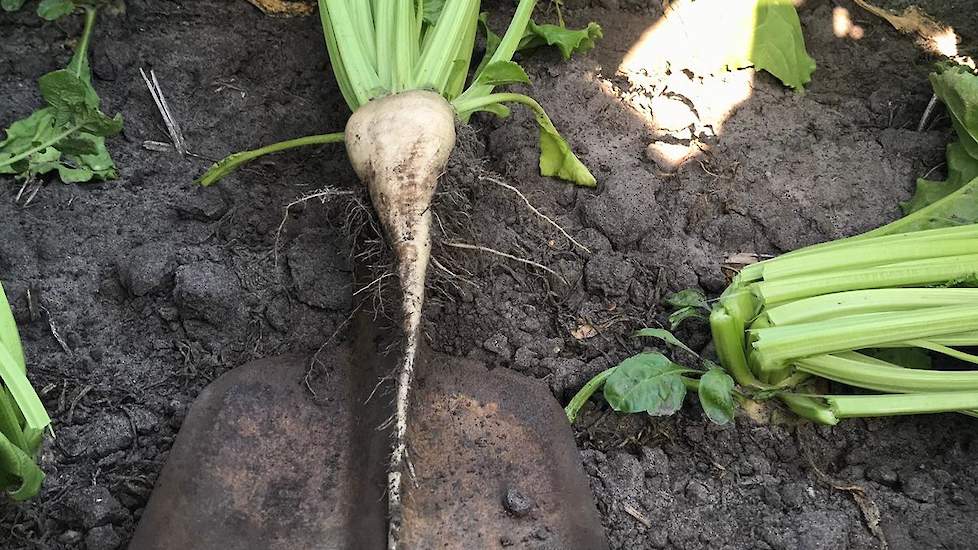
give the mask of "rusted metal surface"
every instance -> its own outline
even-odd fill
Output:
[[[195,403],[185,421],[130,546],[130,550],[216,550],[381,549],[386,547],[385,468],[389,443],[387,431],[378,429],[390,415],[391,388],[375,384],[391,368],[393,359],[374,352],[382,347],[379,337],[363,324],[355,353],[340,347],[327,359],[325,373],[305,381],[308,361],[290,357],[257,361],[232,371],[211,384]],[[472,361],[427,354],[415,387],[409,455],[413,476],[408,478],[402,548],[413,549],[523,548],[599,550],[607,547],[571,432],[560,407],[543,384],[503,369],[490,372]]]
[[[598,550],[608,547],[568,421],[545,385],[504,368],[491,371],[473,361],[436,355],[419,372],[409,430],[410,460],[414,475],[408,482],[405,503],[404,549],[496,549],[501,548]]]
[[[131,543],[130,550],[268,550],[384,548],[386,519],[383,495],[384,435],[378,432],[377,456],[371,457],[371,435],[376,432],[377,420],[351,410],[352,397],[359,392],[352,382],[348,354],[341,350],[328,359],[327,374],[310,382],[317,395],[312,394],[304,381],[309,361],[298,358],[280,358],[258,361],[235,369],[210,385],[197,399],[185,421]]]

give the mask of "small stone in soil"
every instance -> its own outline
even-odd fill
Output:
[[[122,540],[113,527],[109,525],[97,527],[90,530],[85,537],[86,550],[116,550],[122,544]]]
[[[534,505],[533,500],[516,489],[511,488],[506,491],[503,501],[503,505],[506,510],[517,517],[524,517],[530,512]]]
[[[497,333],[484,341],[483,346],[486,350],[508,360],[511,356],[512,352],[507,337],[501,333]]]

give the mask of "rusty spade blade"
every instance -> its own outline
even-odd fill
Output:
[[[382,549],[386,547],[385,469],[389,442],[387,432],[379,428],[391,414],[390,388],[376,386],[392,361],[371,353],[377,346],[361,337],[356,351],[340,347],[324,360],[326,373],[307,379],[308,359],[282,357],[251,362],[220,377],[199,396],[186,418],[131,543],[130,550],[221,550]],[[496,549],[507,545],[515,548],[598,549],[608,548],[573,438],[561,409],[543,384],[504,369],[490,371],[471,361],[436,355],[422,362],[413,396],[409,456],[411,471],[405,498],[404,548]]]

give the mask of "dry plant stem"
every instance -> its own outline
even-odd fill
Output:
[[[558,224],[554,220],[540,212],[538,209],[533,206],[525,195],[515,187],[508,184],[500,180],[490,176],[481,176],[480,179],[493,183],[516,193],[524,202],[529,209],[536,215],[554,227],[564,235],[571,243],[590,254],[591,250],[576,240]]]
[[[140,67],[140,73],[149,90],[158,109],[163,119],[170,137],[174,149],[182,156],[186,155],[188,151],[186,147],[185,140],[178,123],[172,113],[167,102],[153,70],[150,71],[150,77],[147,76],[144,70]]]
[[[398,549],[403,515],[402,496],[403,484],[402,477],[407,459],[407,422],[410,392],[418,350],[427,266],[430,258],[432,217],[430,208],[439,175],[443,172],[455,143],[455,111],[442,96],[432,92],[413,90],[370,101],[355,111],[346,125],[345,137],[347,150],[352,166],[363,183],[367,185],[372,202],[395,254],[402,295],[402,325],[405,341],[404,355],[397,371],[393,443],[388,474],[388,502],[389,512],[388,547],[392,550]]]
[[[626,513],[627,513],[647,529],[652,527],[652,522],[631,505],[625,504],[623,508]]]
[[[31,189],[30,193],[29,193],[21,206],[25,208],[30,205],[33,200],[39,192],[42,186],[43,182],[35,179],[28,179],[23,184],[15,198],[15,203],[19,203],[26,190]]]
[[[935,107],[938,98],[936,94],[933,94],[926,107],[919,121],[917,128],[917,132],[922,132],[926,126],[932,112]]]

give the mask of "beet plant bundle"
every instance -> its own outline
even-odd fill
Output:
[[[978,287],[978,254],[978,75],[965,66],[942,64],[930,77],[935,93],[946,106],[958,139],[947,146],[947,178],[943,181],[918,180],[914,198],[902,204],[906,216],[862,235],[804,248],[743,268],[711,309],[702,293],[689,289],[665,299],[678,310],[669,317],[674,329],[683,319],[709,314],[713,340],[722,367],[696,353],[663,328],[644,328],[632,336],[654,338],[697,358],[697,369],[675,363],[659,352],[641,352],[592,377],[564,408],[571,423],[591,396],[601,389],[608,404],[617,412],[671,415],[680,409],[688,390],[696,391],[707,418],[720,425],[732,421],[736,402],[778,398],[803,417],[825,424],[836,424],[842,418],[944,412],[959,412],[978,416],[978,356],[968,350],[978,345]],[[850,388],[831,395],[822,394],[827,380]]]
[[[744,268],[721,297],[710,318],[714,341],[721,362],[742,387],[772,392],[799,415],[826,424],[835,424],[842,418],[978,410],[978,358],[966,349],[978,345],[978,288],[971,288],[978,273],[978,224],[839,241],[806,248]],[[821,395],[812,383],[821,378],[869,392]],[[938,355],[957,360],[957,368],[940,370],[933,367]]]
[[[344,132],[301,138],[233,155],[216,164],[198,182],[209,186],[242,164],[262,155],[304,145],[344,141],[353,168],[368,192],[395,256],[402,297],[402,326],[406,342],[396,378],[394,441],[389,468],[388,495],[390,509],[389,545],[396,548],[401,518],[402,473],[405,463],[409,393],[416,359],[427,270],[431,247],[431,204],[438,180],[456,143],[455,123],[468,121],[475,112],[485,112],[504,117],[511,113],[506,104],[518,104],[531,109],[540,131],[540,173],[585,186],[595,186],[595,178],[572,152],[538,102],[523,94],[494,92],[497,86],[530,83],[526,72],[512,60],[518,50],[550,45],[559,48],[564,56],[591,48],[601,29],[593,24],[582,30],[567,29],[562,25],[538,25],[530,20],[536,0],[520,0],[506,32],[501,37],[490,31],[486,14],[480,13],[480,0],[319,0],[319,10],[332,68],[341,92],[352,112]],[[476,67],[472,62],[479,31],[484,32],[485,56]]]
[[[915,197],[902,205],[907,216],[865,234],[805,248],[743,268],[723,294],[709,316],[714,342],[722,363],[742,387],[775,394],[799,415],[830,425],[844,418],[925,413],[978,411],[978,357],[967,349],[978,345],[978,287],[978,262],[978,77],[967,67],[944,64],[930,76],[935,93],[946,106],[958,139],[947,147],[947,179],[941,182],[918,179]],[[820,395],[812,382],[823,379],[858,389],[856,394]],[[934,369],[934,363],[947,364],[954,368]]]

